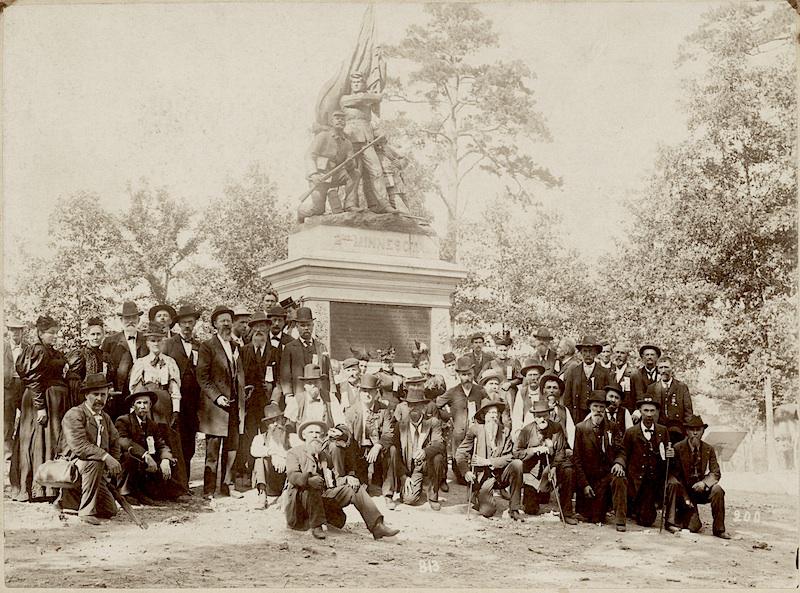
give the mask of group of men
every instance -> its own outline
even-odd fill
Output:
[[[513,342],[508,334],[495,339],[496,352],[487,351],[483,334],[470,335],[470,350],[462,356],[443,355],[444,374],[432,375],[429,349],[417,341],[411,377],[394,370],[395,349],[378,350],[379,368],[368,373],[373,354],[352,349],[353,356],[338,362],[315,336],[312,310],[272,297],[266,312],[216,306],[209,316],[213,335],[201,343],[193,336],[200,313],[191,307],[151,307],[145,331],[140,331],[142,311],[130,301],[119,311],[123,330],[106,338],[101,320],[89,320],[87,345],[68,357],[79,395],[63,419],[64,455],[75,462],[82,478],[77,489],[63,491],[56,503],[60,508],[77,508],[82,520],[95,524],[117,511],[106,484],[106,475],[131,503],[162,504],[158,499],[187,500],[197,432],[206,435],[202,496],[242,498],[235,479],[243,474],[252,480],[259,508],[282,507],[289,527],[310,530],[315,538],[326,538],[326,525],[343,526],[343,506],[355,505],[375,539],[395,535],[369,493],[379,490],[388,509],[427,502],[432,511],[441,510],[440,492],[448,492],[453,482],[468,488],[469,505],[486,518],[498,513],[498,499],[506,499],[511,520],[538,514],[553,493],[562,522],[603,522],[611,515],[618,531],[625,531],[628,517],[650,527],[662,506],[667,531],[702,528],[696,505],[711,503],[714,535],[727,539],[719,466],[713,448],[701,440],[706,425],[694,413],[688,387],[673,376],[672,361],[655,345],[640,346],[641,368],[633,368],[626,344],[605,344],[587,335],[577,343],[565,338],[552,350],[553,337],[545,327],[536,331],[534,354],[518,360],[508,355]],[[12,365],[4,364],[8,389]],[[15,343],[6,343],[6,357],[15,350]]]

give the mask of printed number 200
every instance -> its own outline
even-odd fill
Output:
[[[439,564],[437,560],[423,559],[419,561],[419,567],[420,573],[438,573],[440,569]]]

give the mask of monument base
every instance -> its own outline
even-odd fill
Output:
[[[451,297],[454,288],[466,275],[466,271],[457,265],[440,260],[438,239],[431,235],[321,224],[317,221],[314,225],[304,225],[289,237],[289,256],[286,260],[260,268],[260,275],[270,280],[282,299],[292,295],[314,311],[316,336],[328,345],[331,357],[340,361],[352,355],[350,348],[372,351],[393,346],[396,350],[395,366],[399,372],[409,375],[412,361],[411,352],[415,340],[429,344],[432,368],[442,370],[442,354],[450,350],[452,327],[450,319]]]

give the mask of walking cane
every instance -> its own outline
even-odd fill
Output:
[[[474,470],[474,466],[471,462],[470,467],[470,471],[473,475],[473,480],[474,481],[470,482],[467,509],[467,515],[466,517],[468,521],[470,519],[470,515],[472,503],[472,489],[474,482],[476,478]]]
[[[559,510],[561,523],[566,528],[567,525],[565,519],[560,499],[557,480],[556,477],[555,468],[551,466],[550,461],[549,454],[545,453],[547,464],[549,468],[551,468],[553,475],[552,481],[553,485],[554,493],[555,494]]]
[[[659,529],[659,535],[662,531],[665,523],[666,503],[667,485],[669,477],[669,466],[670,458],[665,456],[666,460],[666,464],[664,486],[662,501],[662,508],[661,519]],[[668,445],[670,449],[672,446],[670,442]]]
[[[105,484],[115,500],[121,505],[123,509],[134,522],[142,529],[147,529],[148,525],[144,520],[140,518],[135,514],[131,505],[120,493],[118,489],[108,480]]]

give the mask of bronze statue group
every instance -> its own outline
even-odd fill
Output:
[[[352,347],[352,356],[339,361],[315,335],[313,310],[272,294],[264,312],[217,305],[210,314],[211,337],[201,342],[194,336],[201,313],[190,306],[155,305],[146,316],[134,302],[125,302],[118,314],[123,330],[107,336],[102,318],[86,320],[81,346],[63,353],[56,347],[60,323],[45,315],[38,317],[29,343],[24,323],[7,318],[4,347],[5,447],[14,501],[50,502],[58,513],[76,513],[81,521],[94,525],[110,520],[121,506],[133,516],[135,506],[180,504],[219,497],[243,498],[242,490],[255,489],[257,508],[283,511],[289,528],[310,531],[314,538],[327,538],[327,526],[343,527],[345,506],[355,506],[375,540],[399,533],[384,520],[400,504],[441,511],[444,493],[460,488],[468,501],[463,511],[489,518],[506,513],[515,522],[544,512],[545,504],[566,524],[611,522],[622,532],[630,519],[671,532],[703,529],[697,505],[711,504],[713,535],[726,539],[724,497],[715,450],[701,439],[707,426],[694,412],[688,387],[674,376],[672,360],[651,343],[637,348],[642,365],[632,363],[630,346],[587,337],[555,341],[546,327],[532,335],[533,351],[518,359],[508,354],[513,344],[508,332],[494,339],[494,351],[487,351],[483,334],[474,333],[464,354],[445,353],[442,374],[432,374],[429,348],[415,341],[412,367],[402,375],[395,368],[395,351],[391,346],[371,353]],[[193,493],[188,484],[198,436],[204,434],[203,485]]]

